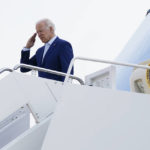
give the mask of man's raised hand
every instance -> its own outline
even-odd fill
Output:
[[[26,45],[26,48],[30,48],[33,47],[36,39],[35,40],[37,33],[34,33],[29,39]]]

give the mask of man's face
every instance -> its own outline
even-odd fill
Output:
[[[47,27],[45,22],[41,22],[36,25],[36,30],[39,37],[43,43],[47,43],[54,35],[53,29],[51,27]]]

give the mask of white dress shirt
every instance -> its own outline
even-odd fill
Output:
[[[54,36],[53,38],[46,43],[45,42],[45,47],[43,55],[42,62],[43,62],[45,56],[48,50],[57,37],[58,36]]]

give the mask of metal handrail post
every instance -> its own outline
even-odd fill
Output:
[[[68,82],[69,76],[71,73],[71,71],[73,67],[75,61],[77,57],[76,57],[72,58],[72,59],[69,66],[66,77],[65,76],[64,84]]]

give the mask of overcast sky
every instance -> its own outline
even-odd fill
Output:
[[[35,23],[40,19],[45,18],[49,18],[55,23],[56,27],[56,34],[61,38],[67,40],[72,44],[74,51],[75,56],[80,56],[103,59],[114,60],[115,58],[123,48],[132,35],[145,18],[146,11],[150,8],[150,0],[123,0],[71,0],[30,0],[0,0],[0,17],[1,21],[0,26],[0,41],[1,45],[0,52],[0,68],[5,67],[12,67],[19,63],[20,57],[20,51],[25,45],[28,39],[35,31]],[[87,74],[91,72],[95,71],[100,68],[100,65],[93,63],[92,65],[88,63],[84,63],[80,61],[75,63],[75,74],[79,76],[82,74]],[[34,54],[37,48],[43,45],[37,37],[35,46],[32,49],[32,54]]]

